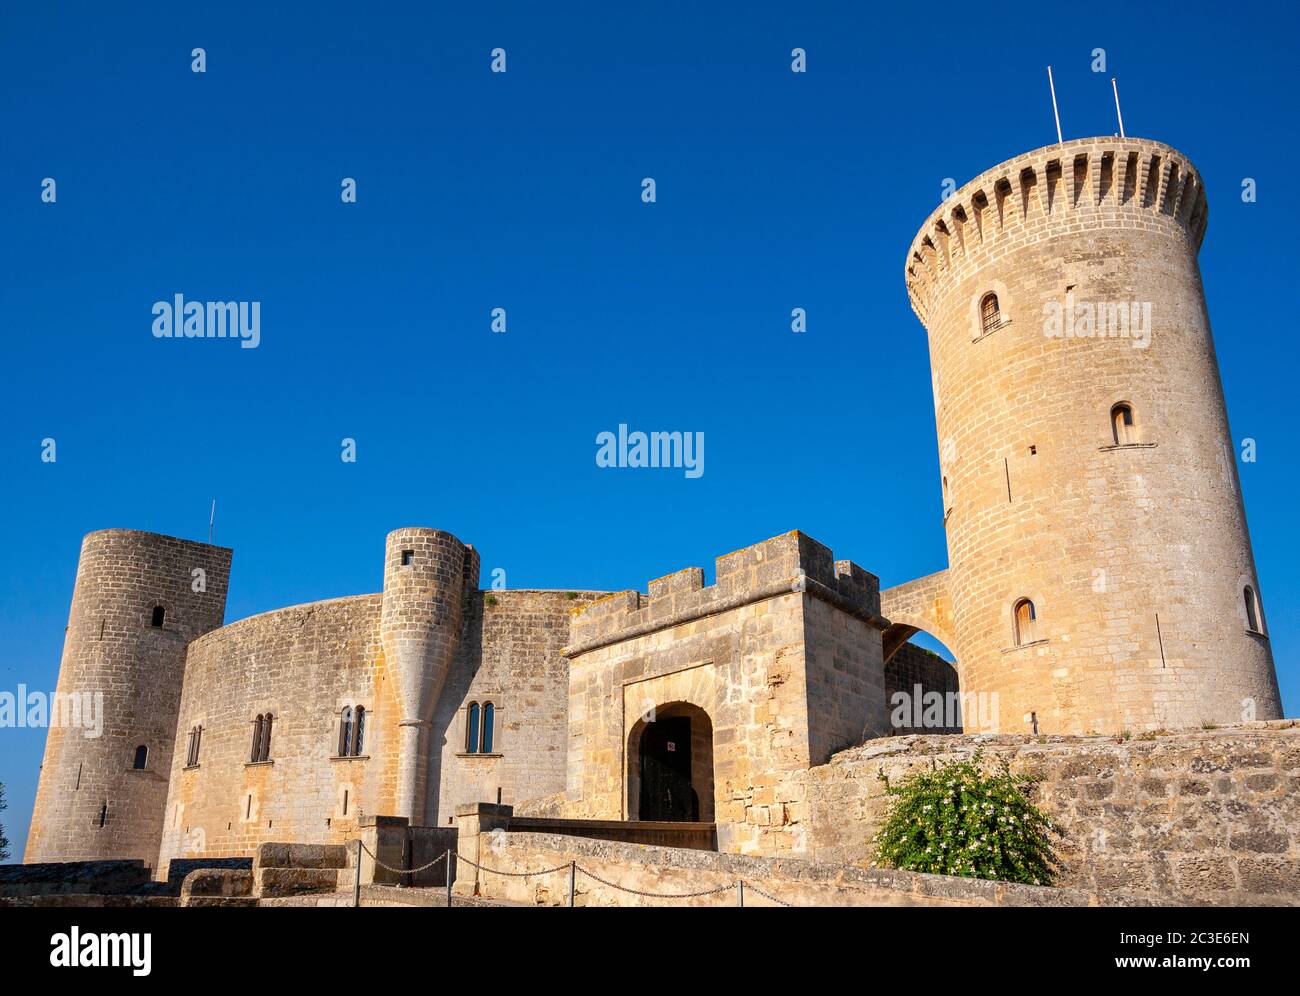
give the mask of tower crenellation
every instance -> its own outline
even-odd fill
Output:
[[[934,210],[918,232],[907,254],[906,282],[912,305],[923,324],[948,290],[972,272],[1033,241],[1115,225],[1145,229],[1177,228],[1198,250],[1208,225],[1208,202],[1200,175],[1185,156],[1161,142],[1132,138],[1085,138],[1034,150],[1007,161],[966,183]]]

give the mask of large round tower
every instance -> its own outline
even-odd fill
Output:
[[[83,540],[56,692],[25,857],[26,863],[110,859],[141,859],[152,867],[158,855],[188,642],[223,623],[231,554],[229,549],[128,529],[90,532]]]
[[[1004,732],[1113,733],[1280,717],[1279,698],[1197,259],[1208,220],[1202,179],[1185,157],[1162,143],[1138,139],[1092,138],[1046,147],[1005,162],[960,188],[924,223],[907,256],[906,281],[913,309],[928,329],[949,559],[948,582],[963,693],[997,693],[998,728]]]
[[[381,620],[381,635],[386,665],[396,684],[401,713],[395,815],[408,817],[413,825],[426,825],[430,745],[429,730],[435,705],[459,647],[466,594],[478,585],[478,559],[476,553],[449,533],[434,529],[411,527],[393,531],[387,535]]]

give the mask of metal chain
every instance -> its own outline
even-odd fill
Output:
[[[379,860],[375,854],[362,842],[360,846],[374,861],[376,865],[388,871],[403,875],[419,873],[437,864],[446,857],[446,852],[426,864],[416,868],[404,869],[391,866]]]
[[[698,898],[730,891],[736,887],[731,884],[726,884],[712,889],[686,893],[659,893],[628,888],[606,879],[579,865],[572,865],[574,870],[604,885],[625,893],[648,898],[673,899]],[[455,852],[456,860],[464,862],[483,872],[508,877],[524,878],[547,875],[570,869],[570,865],[566,864],[538,871],[513,872],[489,868]],[[359,846],[374,860],[376,865],[392,873],[406,875],[422,872],[434,866],[447,857],[446,852],[429,862],[416,868],[404,869],[391,866],[381,861],[362,841]],[[790,903],[770,894],[749,882],[744,880],[745,888],[783,907],[791,907]]]
[[[456,857],[460,860],[482,871],[508,877],[519,877],[523,878],[551,874],[558,871],[567,870],[570,866],[566,864],[552,868],[536,871],[514,872],[492,869],[479,864],[457,852]]]
[[[777,904],[783,907],[791,907],[792,904],[776,897],[755,886],[747,880],[744,880],[744,889],[747,891],[752,891]]]
[[[627,888],[605,879],[580,866],[576,866],[576,870],[593,879],[607,886],[623,892],[644,897],[672,899],[680,899],[701,897],[716,894],[734,889],[734,884],[723,885],[713,889],[696,892],[684,893],[658,893]]]

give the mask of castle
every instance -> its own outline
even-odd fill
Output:
[[[900,731],[895,695],[917,688],[992,699],[991,731],[1051,734],[1144,732],[1281,717],[1281,708],[1196,256],[1208,224],[1205,186],[1185,156],[1155,141],[1099,137],[1050,146],[1009,160],[963,186],[926,220],[907,255],[905,278],[913,308],[929,333],[949,569],[881,592],[876,576],[796,531],[718,558],[712,585],[693,567],[627,592],[480,590],[478,553],[445,531],[407,527],[387,536],[383,591],[287,608],[223,625],[231,550],[122,529],[91,533],[83,542],[59,679],[59,693],[103,690],[105,735],[93,740],[62,726],[50,729],[26,854],[27,862],[138,858],[159,869],[178,856],[246,856],[264,841],[344,842],[368,816],[396,815],[422,826],[448,825],[458,805],[498,800],[543,817],[714,822],[719,850],[753,854],[804,854],[795,798],[773,795],[783,775],[820,767],[845,746]],[[955,669],[908,642],[921,630],[955,651]]]

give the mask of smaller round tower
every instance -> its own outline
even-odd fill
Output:
[[[428,733],[435,705],[459,648],[465,599],[478,585],[478,558],[474,551],[449,533],[429,528],[411,527],[394,530],[387,535],[381,620],[381,637],[387,669],[395,681],[400,708],[400,745],[395,814],[406,817],[415,825],[426,824],[430,745]]]
[[[25,857],[27,863],[138,858],[152,866],[158,856],[188,643],[223,622],[232,550],[130,529],[90,532],[83,540],[56,692],[50,710],[48,735]]]

